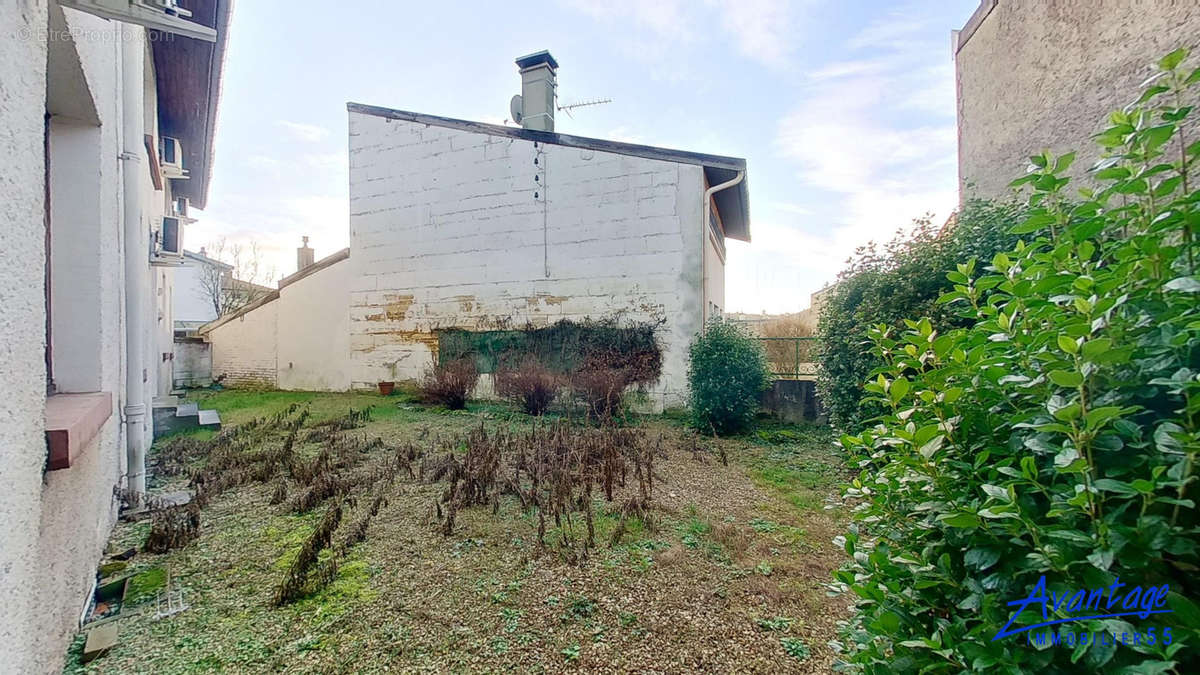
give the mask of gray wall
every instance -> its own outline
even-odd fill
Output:
[[[210,385],[212,380],[212,360],[211,345],[198,338],[179,338],[174,341],[174,387],[202,387]]]
[[[1080,177],[1099,157],[1098,147],[1089,139],[1107,113],[1136,99],[1138,85],[1154,72],[1153,65],[1161,56],[1180,46],[1194,47],[1200,37],[1200,3],[1193,0],[1096,0],[1069,2],[1062,0],[985,0],[960,35],[956,61],[958,96],[959,172],[963,196],[1001,197],[1009,194],[1008,182],[1022,174],[1030,156],[1047,148],[1059,154],[1072,150],[1079,151],[1073,173]]]

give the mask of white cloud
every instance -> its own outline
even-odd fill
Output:
[[[830,195],[823,216],[827,221],[816,225],[822,235],[805,237],[801,242],[823,252],[808,263],[828,276],[802,286],[812,291],[833,278],[847,256],[868,240],[885,240],[929,212],[937,220],[944,219],[957,203],[953,68],[948,64],[929,65],[931,54],[938,53],[931,39],[919,39],[924,24],[919,20],[899,20],[893,16],[872,24],[847,42],[849,58],[828,64],[810,74],[799,104],[779,122],[775,146],[780,156],[793,160],[801,184]],[[756,225],[756,248],[762,227]]]
[[[786,0],[742,0],[738,2],[719,2],[721,16],[720,25],[735,38],[740,51],[749,58],[769,66],[784,66],[792,49],[795,37],[792,27],[793,18],[791,11],[793,4]]]
[[[278,123],[299,140],[312,143],[320,142],[329,134],[328,130],[320,126],[296,122],[282,120]]]

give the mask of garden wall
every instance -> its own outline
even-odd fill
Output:
[[[1153,64],[1163,55],[1179,46],[1195,46],[1200,32],[1200,3],[1152,0],[1131,5],[1097,2],[1048,2],[1044,0],[983,0],[977,12],[959,34],[955,60],[957,73],[960,185],[965,197],[1004,198],[1009,195],[1008,184],[1035,153],[1047,148],[1058,154],[1073,150],[1081,151],[1071,173],[1078,179],[1098,160],[1100,147],[1088,141],[1111,110],[1122,108],[1141,82],[1154,73]]]

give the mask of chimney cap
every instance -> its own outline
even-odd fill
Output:
[[[520,57],[515,60],[516,65],[522,70],[532,68],[546,63],[553,71],[559,67],[557,62],[548,50],[541,50],[536,52]]]

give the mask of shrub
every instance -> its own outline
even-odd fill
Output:
[[[733,433],[747,428],[756,415],[760,402],[759,398],[770,382],[767,360],[761,343],[750,336],[738,325],[717,320],[710,323],[701,334],[697,335],[690,346],[688,378],[690,390],[690,405],[691,423],[696,429],[723,434]]]
[[[452,410],[459,410],[465,408],[466,401],[475,388],[478,375],[474,363],[471,359],[464,358],[438,364],[427,371],[420,387],[422,399],[428,403],[438,404]]]
[[[623,409],[623,395],[626,388],[632,381],[629,369],[594,363],[584,367],[571,375],[571,387],[574,393],[582,402],[589,417],[601,421],[607,421],[620,414]]]
[[[953,224],[939,231],[928,218],[918,219],[907,234],[900,233],[880,251],[873,242],[859,249],[838,278],[837,284],[827,292],[817,327],[818,394],[835,427],[847,429],[882,412],[863,397],[862,383],[880,362],[870,350],[866,335],[869,327],[882,323],[902,329],[904,318],[928,315],[936,328],[943,329],[962,324],[946,306],[936,304],[937,298],[951,287],[945,275],[955,264],[973,256],[989,260],[996,252],[1007,250],[1017,239],[1008,230],[1020,220],[1022,210],[1015,205],[972,200],[963,205]]]
[[[500,370],[495,375],[495,386],[497,394],[518,404],[528,415],[543,415],[557,396],[561,387],[560,378],[532,356],[527,356],[517,368]]]
[[[1200,156],[1200,145],[1182,136],[1192,109],[1180,106],[1189,83],[1200,81],[1200,71],[1182,72],[1183,49],[1160,61],[1161,72],[1133,105],[1113,114],[1097,139],[1107,154],[1093,172],[1098,188],[1079,190],[1082,202],[1065,199],[1072,155],[1032,157],[1033,170],[1013,183],[1032,187],[1027,217],[1012,231],[1023,239],[983,264],[969,259],[947,275],[954,287],[939,299],[940,307],[954,308],[965,327],[940,332],[928,318],[909,322],[902,334],[882,324],[871,335],[881,366],[865,389],[884,412],[875,426],[841,438],[843,446],[858,457],[863,471],[847,492],[858,504],[843,546],[854,559],[834,576],[856,597],[856,612],[844,635],[850,667],[870,672],[1197,672],[1200,616],[1197,604],[1200,529],[1195,506],[1195,461],[1200,449],[1200,319],[1194,228],[1200,220],[1200,193],[1188,177]],[[1125,592],[1167,584],[1171,591],[1156,608],[1172,614],[1073,620],[1062,630],[1109,638],[1046,648],[1025,644],[1030,632],[1001,638],[1001,630],[1028,628],[1042,621],[1130,610]],[[1107,611],[1087,611],[1076,591],[1104,588]],[[1012,609],[1008,603],[1029,598],[1042,582],[1059,600]],[[1157,640],[1114,645],[1121,633],[1143,636],[1157,626]]]

